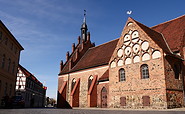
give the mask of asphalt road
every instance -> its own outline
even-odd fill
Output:
[[[33,109],[0,109],[0,114],[185,114],[185,110],[159,110],[161,111],[155,110],[116,110],[112,109],[110,110],[102,109],[104,110],[98,109],[62,109],[46,108],[37,108]]]

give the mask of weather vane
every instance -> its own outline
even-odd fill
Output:
[[[132,13],[132,11],[130,10],[126,12],[128,13],[126,14],[131,15]]]
[[[84,16],[86,16],[86,10],[84,10]]]

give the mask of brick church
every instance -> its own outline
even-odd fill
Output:
[[[161,109],[183,107],[185,98],[185,61],[184,63],[185,55],[185,15],[184,15],[177,18],[152,27],[148,27],[141,23],[129,17],[125,25],[119,38],[97,46],[93,43],[91,41],[86,22],[85,15],[81,30],[81,36],[78,37],[78,44],[73,44],[71,53],[67,52],[65,62],[61,61],[60,66],[60,71],[58,77],[58,101],[57,107],[60,108],[85,107],[114,108],[130,108],[135,109],[146,108]]]

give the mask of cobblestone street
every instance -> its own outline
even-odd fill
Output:
[[[119,110],[113,109],[101,109],[103,110],[99,109],[63,109],[47,108],[37,108],[33,109],[29,108],[31,109],[0,109],[0,114],[157,114],[155,113],[160,114],[185,114],[185,109],[176,109],[160,110],[161,111],[155,110],[123,110],[117,109]]]

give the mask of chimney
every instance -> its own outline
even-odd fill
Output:
[[[81,39],[79,35],[78,40],[78,44],[80,44],[81,40],[80,42]]]
[[[87,41],[90,41],[90,32],[88,32],[87,35]]]
[[[69,59],[69,51],[67,51],[66,56],[66,61],[70,60]]]
[[[77,49],[76,54],[76,59],[78,59],[79,53],[79,49]]]
[[[69,70],[72,69],[72,60],[70,60],[69,63]]]
[[[63,60],[61,60],[60,65],[60,73],[62,71],[63,67]]]
[[[75,43],[73,43],[72,46],[72,52],[74,52],[75,48]]]
[[[85,42],[82,38],[82,48],[81,49],[83,50],[85,43]]]
[[[95,47],[95,42],[94,43],[93,41],[92,46]]]

